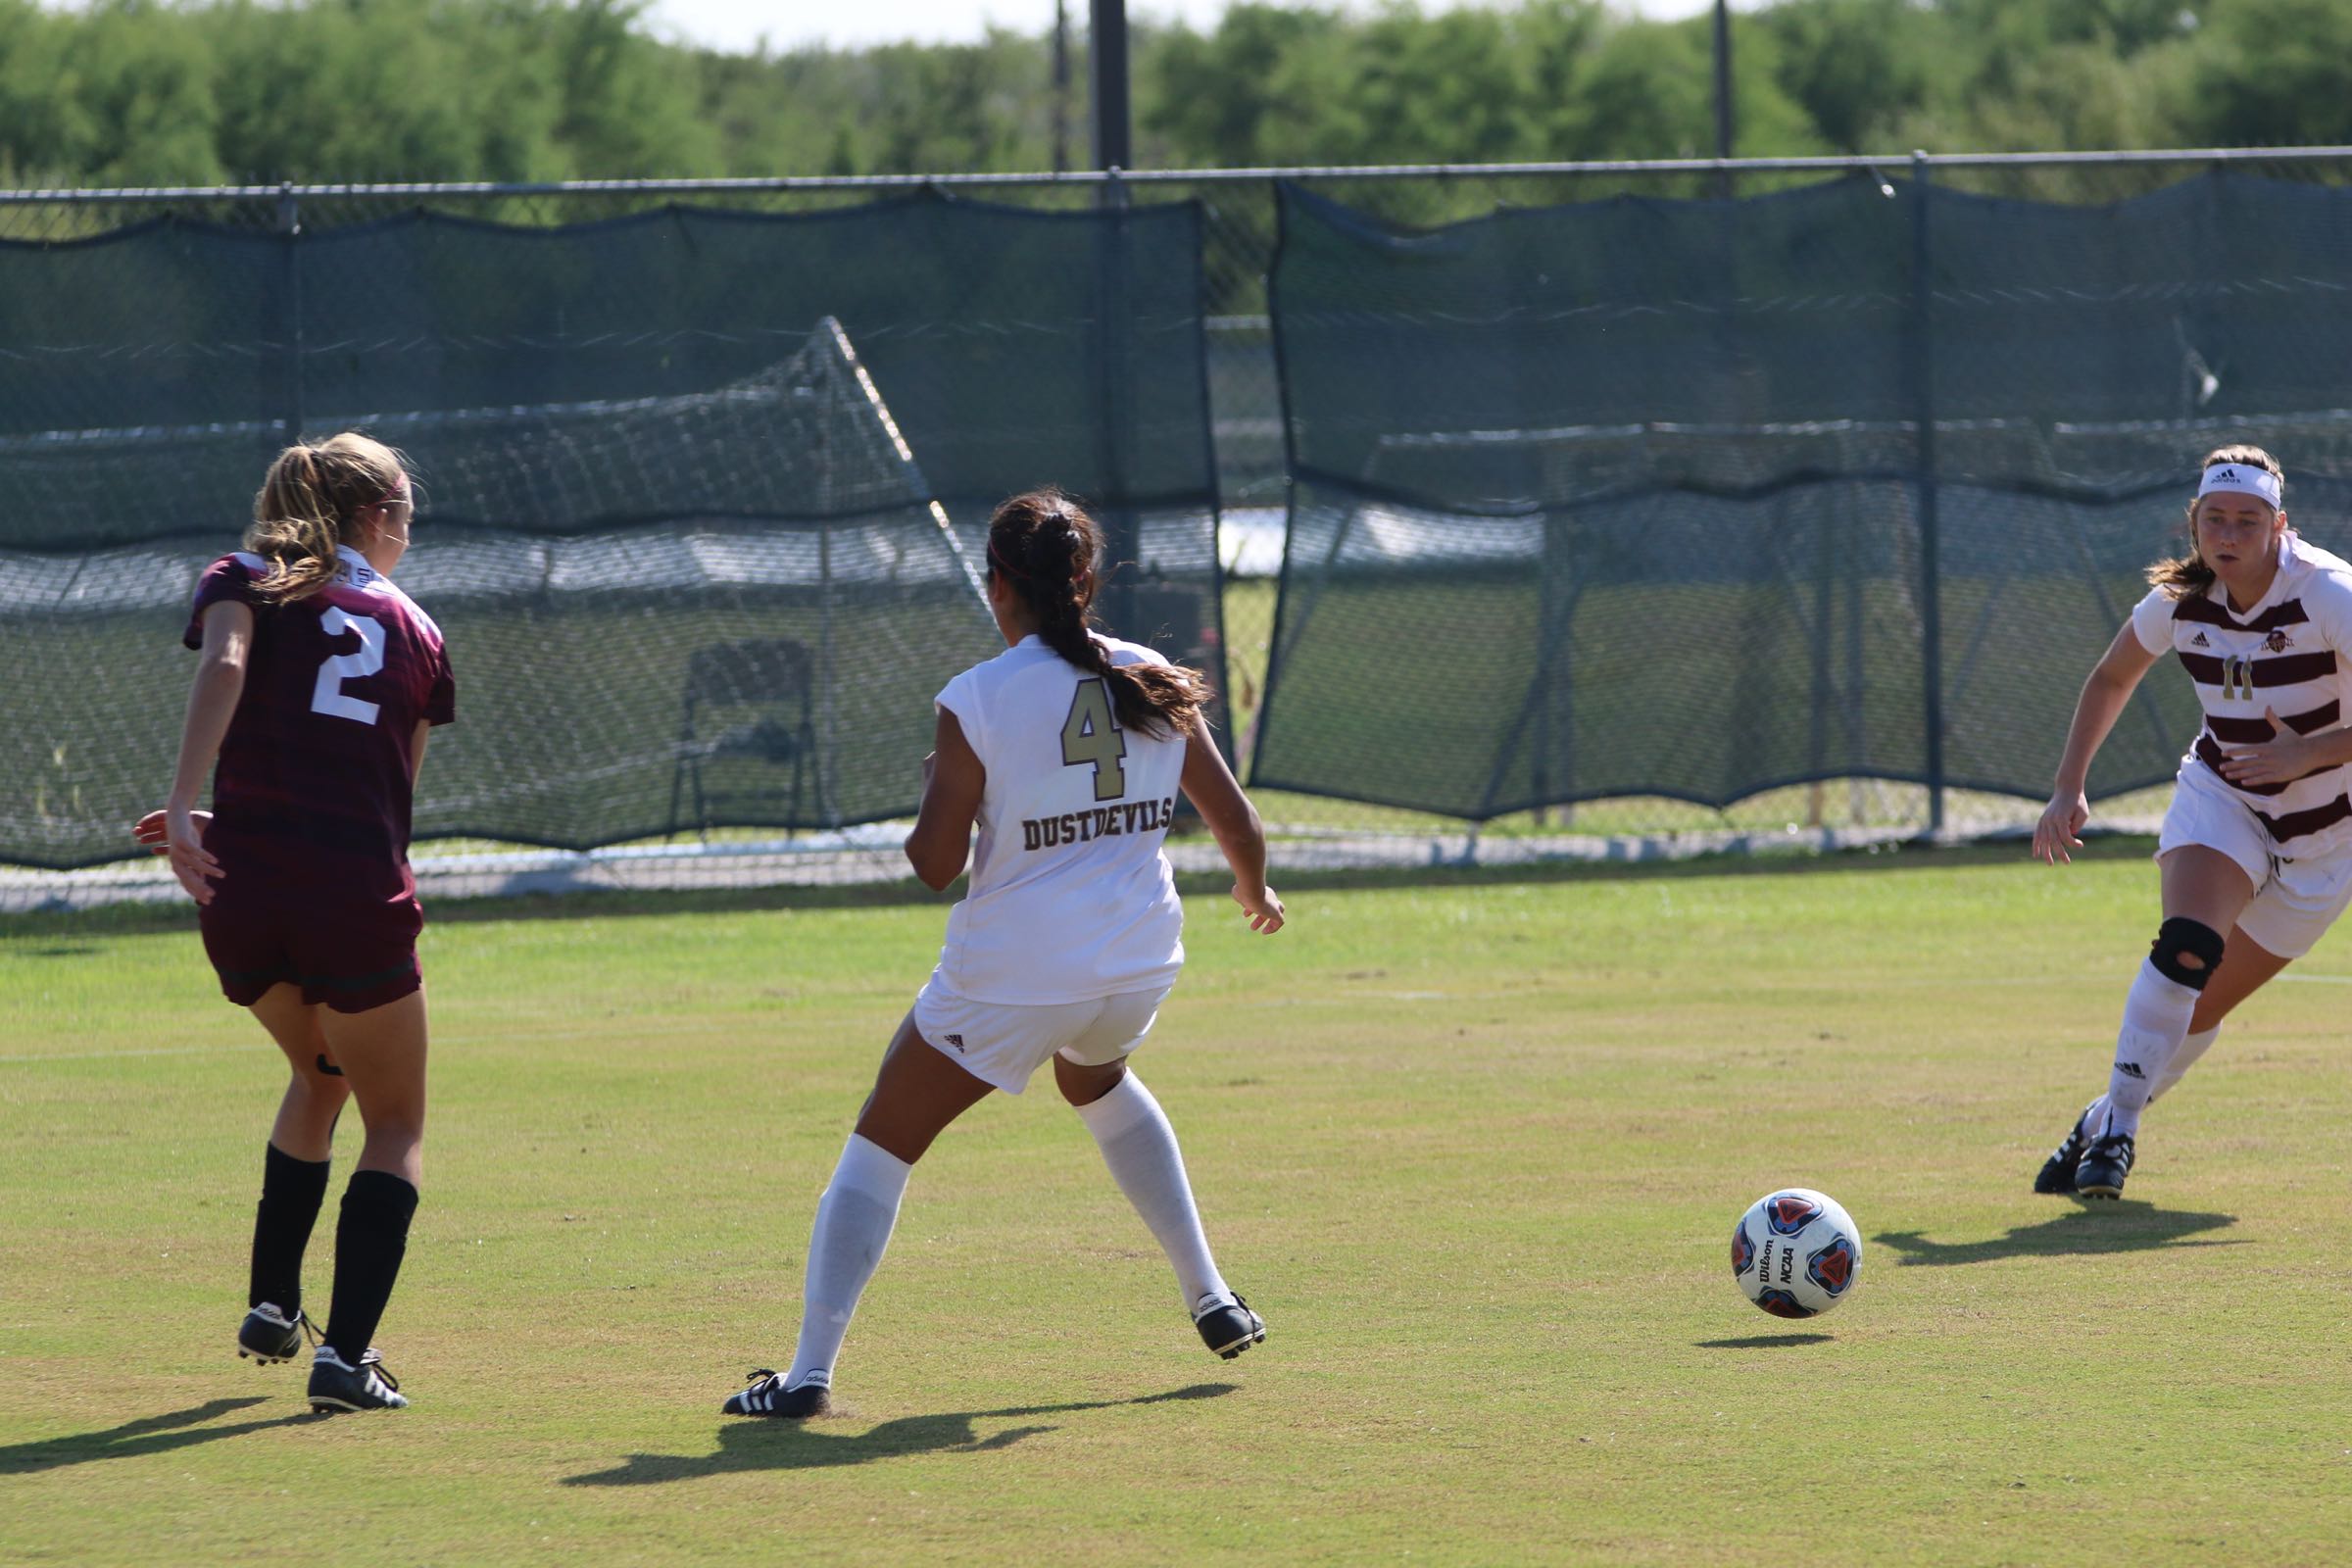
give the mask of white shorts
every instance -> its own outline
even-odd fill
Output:
[[[2202,764],[2183,765],[2160,831],[2157,858],[2176,849],[2197,845],[2226,855],[2245,872],[2257,891],[2237,920],[2237,928],[2268,954],[2290,959],[2305,956],[2352,902],[2352,843],[2335,846],[2306,858],[2279,858],[2266,830],[2248,808],[2223,785],[2208,781]]]
[[[915,1025],[924,1040],[975,1076],[1007,1094],[1020,1095],[1036,1069],[1056,1054],[1080,1066],[1099,1066],[1122,1059],[1143,1043],[1172,986],[1067,1004],[1027,1005],[976,1002],[951,994],[934,981],[921,990],[912,1008]]]

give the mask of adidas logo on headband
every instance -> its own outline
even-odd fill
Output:
[[[2217,492],[2251,495],[2278,509],[2282,505],[2282,487],[2279,477],[2264,469],[2240,464],[2222,464],[2207,468],[2203,471],[2197,493],[2199,499]]]

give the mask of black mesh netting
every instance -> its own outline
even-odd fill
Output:
[[[190,664],[177,640],[196,570],[234,542],[265,466],[290,433],[360,427],[402,448],[418,469],[423,506],[400,581],[444,628],[460,682],[460,724],[436,737],[417,805],[416,831],[579,848],[718,825],[826,826],[903,814],[915,805],[934,691],[958,669],[1001,649],[976,578],[989,508],[1008,492],[1052,481],[1093,502],[1120,566],[1099,600],[1108,625],[1222,676],[1213,482],[1201,354],[1199,212],[1185,205],[1113,213],[1034,213],[928,199],[781,218],[679,211],[564,229],[518,229],[425,216],[310,235],[257,236],[169,220],[68,246],[0,245],[0,627],[16,668],[0,689],[0,860],[60,867],[120,857],[127,823],[167,786]]]
[[[2217,174],[2112,208],[2048,208],[1856,179],[1742,202],[1610,201],[1497,216],[1428,233],[1401,233],[1299,189],[1287,189],[1272,291],[1293,456],[1294,497],[1281,612],[1252,769],[1255,782],[1481,818],[1547,803],[1650,794],[1719,806],[1786,782],[1864,775],[2025,794],[2046,790],[2080,682],[2142,590],[2139,568],[2175,548],[2197,459],[2237,439],[2270,446],[2289,468],[2289,513],[2307,537],[2342,551],[2352,534],[2352,193]],[[2153,677],[2101,755],[2091,782],[2103,795],[2168,778],[2195,721],[2187,685],[2169,668]]]

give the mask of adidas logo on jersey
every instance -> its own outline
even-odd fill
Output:
[[[957,1050],[959,1053],[965,1051],[965,1044],[960,1034],[951,1033],[943,1036],[944,1042]]]
[[[2210,642],[2206,635],[2201,630],[2191,640],[2190,646],[2197,647],[2211,647]]]

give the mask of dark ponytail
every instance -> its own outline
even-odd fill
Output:
[[[1014,496],[1002,503],[992,515],[988,551],[991,571],[1010,583],[1034,616],[1040,638],[1063,660],[1087,673],[1103,677],[1111,697],[1115,721],[1122,727],[1154,737],[1198,734],[1210,688],[1199,672],[1178,664],[1114,664],[1110,649],[1090,634],[1091,610],[1102,541],[1099,524],[1071,498],[1050,488]]]

